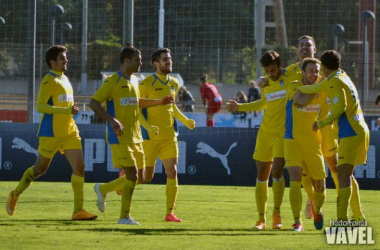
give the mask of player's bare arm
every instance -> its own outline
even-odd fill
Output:
[[[89,105],[92,110],[98,115],[105,120],[108,121],[114,133],[118,136],[122,136],[123,134],[124,127],[123,126],[119,121],[107,113],[103,107],[101,106],[100,102],[94,99],[91,99]]]
[[[315,94],[305,94],[299,91],[298,91],[294,94],[293,98],[296,106],[300,107],[304,107],[308,105],[313,99],[315,96]]]

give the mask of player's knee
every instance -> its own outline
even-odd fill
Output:
[[[131,181],[133,182],[137,182],[138,176],[137,172],[128,172],[130,173],[126,173],[126,178]]]
[[[319,185],[319,186],[314,187],[314,190],[319,193],[323,193],[325,191],[325,187],[323,185]]]
[[[272,172],[272,177],[276,179],[278,179],[282,177],[283,175],[283,170],[281,169],[282,170],[278,169],[273,169]]]
[[[80,162],[74,165],[76,166],[73,166],[73,174],[80,176],[84,176],[84,171],[85,167],[84,162]]]
[[[166,169],[166,174],[168,178],[172,178],[173,179],[177,177],[177,171],[176,167],[172,167],[174,168],[170,168]]]

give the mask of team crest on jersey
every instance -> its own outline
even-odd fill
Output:
[[[171,86],[171,92],[174,92],[175,90],[174,86]]]
[[[126,98],[120,98],[120,106],[136,105],[137,105],[138,101],[137,103],[137,98],[135,97],[128,97]]]
[[[331,101],[329,97],[327,97],[327,104],[330,105],[331,105]]]
[[[59,95],[58,98],[59,102],[70,102],[74,101],[74,98],[72,94],[61,94],[63,95]]]
[[[281,81],[279,82],[281,87],[285,86],[284,85],[284,81],[283,80],[279,80]]]

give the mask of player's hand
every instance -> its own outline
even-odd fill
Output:
[[[196,124],[194,120],[193,119],[189,119],[187,122],[186,126],[191,130],[193,130],[196,126]]]
[[[72,114],[75,115],[79,112],[79,109],[76,102],[75,102],[73,106],[72,107]]]
[[[150,126],[150,129],[149,134],[151,134],[155,136],[153,137],[158,137],[159,133],[159,128],[156,126]]]
[[[261,76],[257,78],[256,83],[259,87],[264,88],[267,86],[268,86],[268,79],[262,76]]]
[[[114,118],[110,121],[110,125],[112,130],[115,134],[115,135],[120,136],[124,135],[123,134],[124,127],[123,126],[118,120]]]
[[[377,126],[378,124],[380,127],[380,118],[376,119]]]
[[[175,96],[169,95],[167,96],[166,96],[161,99],[162,103],[162,105],[166,105],[169,104],[174,103],[175,100],[174,97]]]
[[[227,110],[230,112],[234,112],[238,111],[238,103],[234,100],[228,99],[228,102],[226,104]]]
[[[314,122],[313,127],[313,131],[315,132],[319,131],[318,130],[317,122]]]

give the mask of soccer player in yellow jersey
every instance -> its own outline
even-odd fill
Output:
[[[154,168],[157,157],[162,160],[167,178],[166,188],[167,208],[165,220],[173,222],[182,222],[174,213],[175,203],[178,191],[177,167],[178,161],[178,147],[177,136],[178,134],[177,119],[190,129],[195,129],[195,121],[184,116],[174,103],[169,105],[159,106],[147,108],[142,111],[148,123],[159,128],[159,133],[158,137],[153,137],[143,129],[142,130],[144,141],[143,146],[146,157],[146,163],[145,182],[150,182],[154,175]],[[177,80],[168,75],[172,70],[172,58],[169,48],[162,48],[154,52],[152,56],[152,63],[155,68],[155,73],[142,81],[139,86],[141,98],[154,99],[161,98],[167,95],[175,96],[178,90],[179,84]]]
[[[302,72],[304,76],[302,80],[294,81],[289,87],[287,93],[286,116],[286,127],[284,144],[285,160],[285,164],[290,176],[290,183],[289,198],[294,218],[293,231],[299,232],[304,230],[301,217],[302,198],[301,187],[301,181],[304,172],[311,178],[314,189],[312,200],[314,201],[313,205],[314,227],[319,230],[323,228],[323,217],[321,209],[326,196],[325,187],[325,181],[326,175],[321,146],[322,140],[322,136],[319,130],[315,132],[311,129],[312,125],[317,119],[322,109],[328,110],[328,106],[326,102],[326,93],[322,92],[316,95],[309,95],[303,94],[296,89],[297,86],[310,85],[316,83],[319,77],[320,68],[320,64],[318,60],[313,58],[306,58],[302,64]]]
[[[330,170],[336,189],[337,191],[339,187],[337,172],[337,158],[338,144],[336,126],[330,125],[321,129],[322,139],[322,152],[325,160]],[[286,69],[290,77],[295,80],[299,80],[303,79],[302,66],[302,61],[306,58],[313,58],[317,50],[316,47],[314,38],[305,34],[298,39],[298,50],[299,62],[289,65]],[[307,193],[309,198],[306,204],[305,211],[305,217],[311,220],[312,216],[313,200],[312,201],[313,193],[313,188],[310,176],[304,175],[302,179],[302,185]],[[321,109],[320,118],[326,117],[329,111],[328,109]],[[318,82],[322,79],[322,71],[320,71]],[[327,100],[324,101],[327,103]]]
[[[72,220],[93,220],[97,218],[97,215],[86,212],[83,208],[83,202],[84,196],[83,192],[84,184],[84,165],[81,140],[78,129],[72,116],[76,114],[80,111],[74,102],[73,90],[69,80],[64,73],[67,69],[68,60],[66,55],[67,47],[56,45],[49,48],[46,52],[46,61],[50,69],[47,75],[43,78],[41,83],[37,101],[37,111],[42,114],[41,120],[38,133],[39,141],[38,154],[36,163],[25,171],[16,189],[10,192],[6,205],[6,210],[9,215],[13,215],[18,198],[29,186],[31,182],[46,172],[49,167],[53,157],[58,150],[65,155],[73,170],[71,180],[74,196],[74,211],[72,215]]]
[[[264,53],[260,60],[262,66],[269,77],[268,86],[262,89],[261,99],[247,104],[238,104],[235,100],[230,100],[227,104],[227,108],[229,112],[244,111],[257,111],[265,109],[264,116],[257,137],[255,150],[253,157],[256,161],[257,172],[256,189],[256,204],[259,215],[259,219],[253,229],[256,230],[262,230],[266,228],[266,215],[268,195],[268,182],[271,170],[273,178],[273,195],[274,207],[272,215],[272,229],[281,229],[282,226],[280,212],[280,208],[282,201],[285,187],[285,183],[283,175],[284,162],[284,151],[283,146],[285,127],[285,109],[287,88],[290,83],[286,70],[282,68],[280,56],[277,52],[272,50]]]
[[[327,50],[321,56],[322,69],[326,79],[318,85],[299,87],[299,90],[308,94],[315,93],[327,90],[328,102],[330,102],[330,114],[326,117],[317,121],[313,124],[313,129],[316,131],[336,121],[338,125],[339,146],[338,155],[338,166],[339,192],[337,202],[337,216],[338,220],[348,221],[348,206],[351,199],[351,207],[353,214],[352,219],[359,221],[365,220],[360,204],[359,187],[353,173],[355,166],[366,162],[369,143],[369,131],[362,112],[358,95],[356,88],[348,76],[340,67],[341,57],[339,53],[333,50]],[[353,207],[352,200],[355,200],[359,203]]]
[[[174,101],[174,97],[164,98],[160,100],[141,100],[138,89],[130,81],[132,74],[139,71],[142,64],[140,51],[132,46],[128,46],[122,50],[120,57],[121,66],[119,71],[106,78],[101,86],[93,96],[89,105],[98,115],[107,121],[106,140],[111,147],[113,167],[124,169],[124,176],[105,184],[96,184],[94,188],[98,196],[98,200],[97,204],[100,211],[104,212],[106,203],[105,202],[106,196],[108,192],[118,190],[122,187],[122,200],[120,216],[118,222],[120,224],[138,225],[140,224],[131,217],[130,212],[132,197],[138,176],[138,169],[142,170],[145,166],[140,125],[140,107],[147,107],[152,105],[167,104],[163,101]],[[158,128],[145,123],[143,119],[144,126],[153,136],[158,130]],[[100,105],[105,102],[105,109]]]
[[[336,126],[329,125],[321,129],[322,137],[322,150],[324,158],[330,170],[336,188],[338,191],[339,187],[337,172],[337,158],[338,144]],[[287,74],[291,80],[303,80],[302,67],[302,61],[306,58],[313,58],[317,50],[316,48],[315,41],[313,37],[306,35],[302,35],[298,40],[298,50],[299,62],[289,65],[286,69]],[[305,211],[305,217],[311,220],[312,216],[313,199],[312,201],[313,193],[313,188],[312,183],[310,177],[304,174],[302,181],[302,185],[304,189],[308,195],[308,200],[306,204]],[[263,76],[258,79],[258,84],[262,87],[266,86],[265,79]],[[327,116],[329,110],[322,109],[319,117],[323,118]],[[320,71],[318,82],[322,79],[322,71]]]

